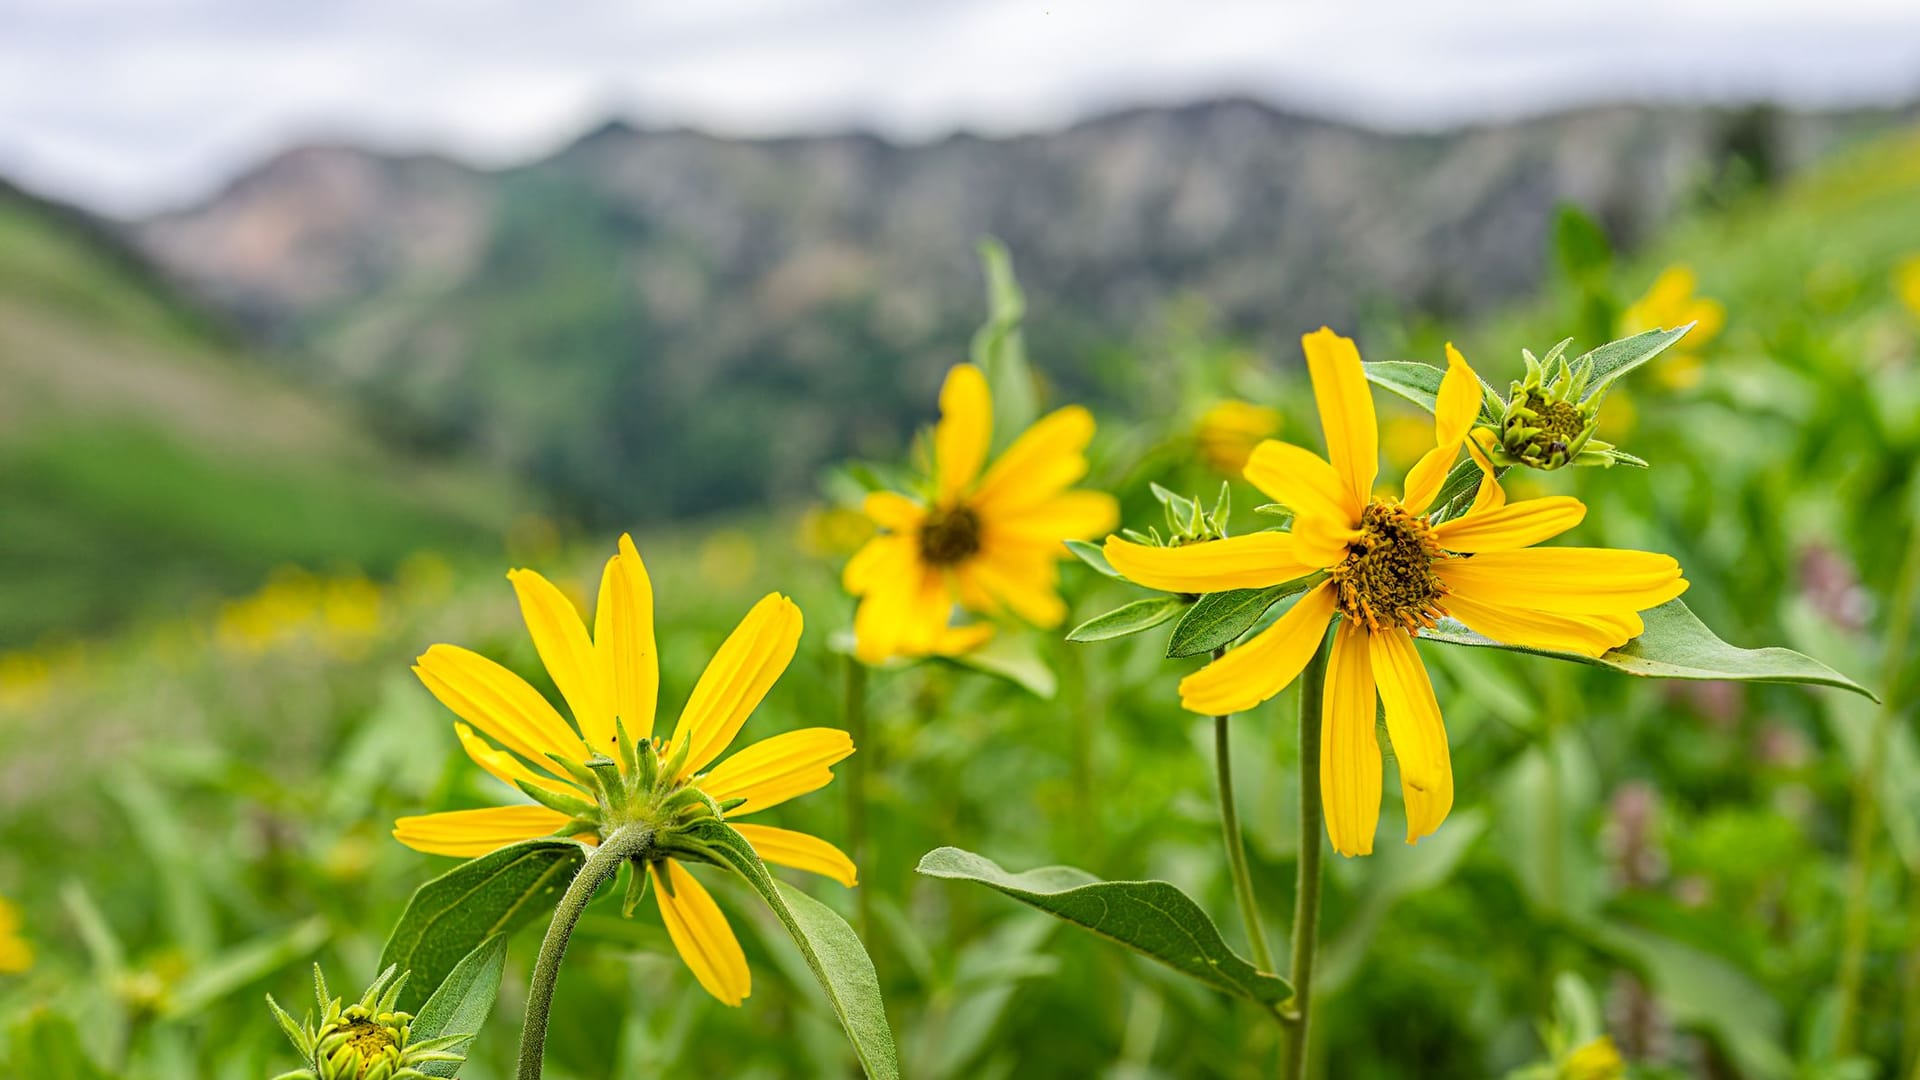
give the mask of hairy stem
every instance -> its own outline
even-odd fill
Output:
[[[1331,634],[1306,667],[1300,681],[1299,718],[1299,834],[1295,916],[1292,930],[1290,975],[1294,994],[1281,1016],[1285,1029],[1279,1075],[1286,1080],[1299,1080],[1305,1073],[1310,1028],[1312,976],[1317,952],[1323,827],[1320,776],[1321,715]]]
[[[1243,836],[1238,816],[1233,782],[1230,727],[1231,714],[1214,717],[1217,785],[1222,832],[1238,904],[1256,966],[1263,971],[1273,971],[1272,959],[1265,931],[1262,925],[1255,891],[1248,865]],[[1216,661],[1225,654],[1225,648],[1213,650]]]
[[[637,824],[620,827],[604,838],[582,866],[559,903],[544,937],[530,984],[521,1039],[518,1080],[540,1080],[546,1033],[559,970],[572,932],[582,912],[603,883],[614,876],[622,862],[645,853],[653,846],[654,832],[652,826]],[[636,863],[635,872],[646,872]]]

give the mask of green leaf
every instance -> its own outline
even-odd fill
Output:
[[[1000,633],[980,647],[963,654],[945,658],[959,665],[1004,679],[1019,686],[1043,700],[1051,700],[1057,690],[1057,677],[1037,653],[1031,634],[1012,634]]]
[[[1260,589],[1244,589],[1205,594],[1189,608],[1171,635],[1166,654],[1169,658],[1182,658],[1206,653],[1229,644],[1257,622],[1266,611],[1277,602],[1305,592],[1324,578],[1324,574],[1317,572],[1281,584]]]
[[[687,833],[703,850],[743,877],[761,896],[791,936],[823,990],[840,1021],[867,1076],[873,1080],[898,1080],[897,1055],[873,965],[858,937],[840,916],[808,895],[773,879],[747,840],[720,821],[710,819],[691,826]]]
[[[1118,580],[1125,580],[1123,576],[1110,564],[1100,546],[1086,541],[1069,539],[1064,542],[1070,551],[1084,563],[1105,576]]]
[[[508,937],[497,933],[485,940],[458,963],[422,1007],[411,1026],[414,1038],[421,1041],[448,1035],[477,1035],[486,1023],[494,1005],[502,979]],[[435,1077],[454,1077],[461,1066],[461,1062],[432,1062],[420,1068],[422,1072]],[[462,1044],[458,1044],[452,1050],[459,1053]]]
[[[581,845],[570,840],[536,839],[515,844],[466,862],[418,888],[382,950],[379,968],[391,965],[412,973],[400,999],[399,1009],[414,1013],[463,958],[493,935],[508,935],[534,917],[552,908],[585,859]]]
[[[1051,866],[1012,875],[982,856],[952,847],[941,847],[922,857],[916,872],[932,877],[976,882],[1127,947],[1215,989],[1274,1009],[1292,995],[1292,987],[1279,976],[1261,971],[1227,947],[1214,923],[1196,903],[1173,885],[1161,881],[1105,882],[1073,867]]]
[[[1663,352],[1684,337],[1694,327],[1692,322],[1684,326],[1668,330],[1652,330],[1602,345],[1579,358],[1574,362],[1591,361],[1592,373],[1585,400],[1590,400],[1603,392],[1614,381]]]
[[[1443,522],[1461,516],[1470,506],[1484,475],[1476,462],[1470,457],[1455,464],[1450,470],[1432,504],[1435,509],[1431,519],[1436,523]],[[1504,468],[1496,467],[1495,473],[1496,479],[1505,472]]]
[[[1014,275],[1009,254],[1001,241],[988,237],[979,242],[978,250],[986,280],[989,317],[972,339],[971,360],[984,371],[992,396],[995,446],[1003,448],[1035,421],[1038,408],[1035,381],[1027,360],[1021,326],[1025,311],[1024,297]]]
[[[1730,645],[1714,634],[1678,598],[1643,613],[1644,632],[1624,645],[1595,658],[1578,654],[1502,643],[1473,632],[1452,619],[1442,619],[1437,627],[1422,631],[1420,637],[1451,644],[1495,648],[1610,668],[1631,675],[1650,678],[1815,684],[1848,690],[1879,701],[1870,690],[1818,661],[1791,650],[1778,647],[1747,649]]]
[[[1086,621],[1075,628],[1067,636],[1067,640],[1077,642],[1091,642],[1107,640],[1141,632],[1166,622],[1178,615],[1186,608],[1187,602],[1176,596],[1162,596],[1135,601]]]
[[[1426,363],[1408,361],[1376,361],[1363,363],[1368,380],[1432,413],[1436,410],[1437,396],[1445,370]],[[1481,422],[1492,423],[1493,419],[1487,408],[1487,401],[1505,399],[1481,377],[1482,397]]]

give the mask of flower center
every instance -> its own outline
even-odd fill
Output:
[[[1363,511],[1359,537],[1349,543],[1345,559],[1328,573],[1335,586],[1337,607],[1348,618],[1362,622],[1371,630],[1401,626],[1410,631],[1431,627],[1445,611],[1440,602],[1446,590],[1433,567],[1438,560],[1450,557],[1437,544],[1425,519],[1407,512],[1397,501],[1375,498]]]
[[[1586,424],[1586,418],[1582,416],[1578,407],[1568,401],[1550,401],[1530,393],[1527,406],[1538,415],[1533,424],[1541,429],[1541,438],[1570,443],[1582,433]]]
[[[937,566],[949,566],[963,561],[980,550],[980,522],[976,514],[969,508],[963,505],[935,510],[924,519],[919,527],[918,538],[919,549],[924,562]]]
[[[356,1021],[349,1026],[347,1044],[359,1053],[363,1060],[371,1062],[397,1045],[392,1030],[383,1025],[367,1021]]]

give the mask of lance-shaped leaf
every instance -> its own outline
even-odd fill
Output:
[[[1604,392],[1612,382],[1647,362],[1679,341],[1694,327],[1694,322],[1680,327],[1666,330],[1651,330],[1602,345],[1579,358],[1575,363],[1591,362],[1592,370],[1585,399],[1590,399]]]
[[[1035,421],[1038,408],[1035,381],[1027,359],[1022,328],[1025,311],[1025,299],[1015,277],[1008,251],[997,239],[987,238],[979,243],[979,255],[986,280],[989,315],[985,324],[977,331],[971,344],[971,361],[982,369],[991,388],[995,446],[1004,447]]]
[[[1083,540],[1068,539],[1064,541],[1065,546],[1078,558],[1087,565],[1103,575],[1118,580],[1126,580],[1109,562],[1100,546]]]
[[[899,1074],[895,1044],[887,1021],[875,970],[859,938],[838,914],[805,894],[774,879],[746,839],[721,821],[710,819],[690,825],[685,836],[693,843],[688,855],[715,860],[735,871],[757,891],[793,939],[837,1015],[867,1076],[873,1080],[897,1080]]]
[[[1214,923],[1199,906],[1176,887],[1161,881],[1103,881],[1073,867],[1053,866],[1012,874],[980,855],[947,846],[924,855],[916,871],[930,877],[977,882],[1125,946],[1217,990],[1275,1009],[1293,994],[1291,986],[1279,976],[1261,971],[1227,947]]]
[[[485,1024],[493,1008],[502,979],[506,953],[507,935],[497,934],[486,939],[458,963],[423,1006],[411,1025],[413,1037],[420,1041],[452,1035],[476,1035]],[[432,1077],[455,1077],[463,1062],[430,1062],[418,1067]],[[450,1048],[453,1052],[462,1052],[465,1042]]]
[[[1822,663],[1793,650],[1777,647],[1746,649],[1724,642],[1699,620],[1681,600],[1676,599],[1642,613],[1645,630],[1639,636],[1597,658],[1566,652],[1501,643],[1474,632],[1452,619],[1442,619],[1436,627],[1422,631],[1419,637],[1451,644],[1495,648],[1606,667],[1634,676],[1667,679],[1794,683],[1832,686],[1879,700],[1870,690]]]
[[[1438,392],[1446,369],[1424,363],[1411,361],[1376,361],[1364,363],[1365,373],[1369,381],[1431,412],[1435,411]],[[1481,377],[1483,402],[1480,417],[1486,422],[1492,422],[1494,408],[1505,399]]]
[[[1232,590],[1205,594],[1188,609],[1170,637],[1166,655],[1171,658],[1181,658],[1203,654],[1229,644],[1254,625],[1274,604],[1303,593],[1324,579],[1324,573],[1315,573],[1267,588]]]
[[[533,917],[551,910],[584,861],[583,847],[575,841],[535,838],[466,862],[418,888],[384,947],[378,966],[383,969],[391,964],[411,973],[398,1004],[402,1011],[416,1012],[427,996],[436,990],[460,961],[493,935],[508,935]]]
[[[1187,602],[1178,596],[1161,596],[1135,601],[1086,621],[1073,629],[1067,636],[1067,640],[1081,643],[1108,640],[1141,632],[1167,622],[1180,614],[1187,606]]]

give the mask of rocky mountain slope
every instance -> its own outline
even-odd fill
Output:
[[[183,283],[297,358],[365,394],[394,428],[420,440],[480,447],[593,515],[664,515],[796,492],[829,455],[891,446],[928,408],[940,369],[960,356],[982,305],[972,241],[986,233],[1005,240],[1034,304],[1032,334],[1043,368],[1078,395],[1102,396],[1089,356],[1134,339],[1173,295],[1201,295],[1231,332],[1274,344],[1323,322],[1365,330],[1365,316],[1384,311],[1463,314],[1527,293],[1540,280],[1553,208],[1564,200],[1585,206],[1628,244],[1737,175],[1776,176],[1895,118],[1879,112],[1813,115],[1678,108],[1603,108],[1441,134],[1387,135],[1290,114],[1246,100],[1110,114],[1051,134],[900,145],[860,135],[748,140],[608,125],[541,161],[492,172],[429,156],[387,156],[341,146],[298,149],[266,163],[205,203],[137,225],[138,243]]]

